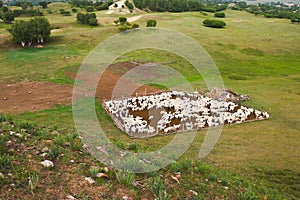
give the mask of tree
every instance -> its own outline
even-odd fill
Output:
[[[9,11],[9,8],[6,6],[4,6],[3,5],[2,10],[4,13]]]
[[[3,5],[3,1],[1,0],[0,0],[0,7],[1,9]]]
[[[203,21],[204,26],[215,28],[223,28],[226,24],[224,21],[220,20],[215,20],[207,19]]]
[[[78,13],[77,16],[77,22],[83,24],[87,24],[93,26],[94,26],[98,25],[97,18],[96,14],[94,13],[85,13],[87,14]]]
[[[22,44],[23,47],[27,45],[31,47],[32,43],[42,44],[48,40],[50,36],[51,30],[49,21],[44,17],[35,17],[27,21],[21,20],[17,21],[13,24],[9,30],[9,31],[12,36],[13,43],[14,42],[18,44]]]
[[[155,20],[148,20],[146,26],[147,27],[156,27],[157,25],[157,21]]]

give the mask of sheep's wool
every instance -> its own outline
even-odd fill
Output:
[[[219,126],[226,124],[242,123],[246,121],[261,120],[269,118],[269,113],[259,111],[252,108],[248,108],[225,100],[217,100],[194,93],[188,93],[176,91],[171,92],[166,92],[150,95],[126,98],[127,99],[105,101],[103,105],[106,111],[111,117],[118,128],[125,132],[132,137],[150,137],[159,134],[164,134],[178,132],[189,131]]]

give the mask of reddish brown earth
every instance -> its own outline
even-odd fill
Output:
[[[30,82],[27,80],[13,84],[0,84],[0,112],[7,113],[21,113],[27,111],[31,112],[41,110],[47,109],[54,106],[58,104],[71,104],[72,98],[73,85],[65,85],[57,84],[49,82]],[[118,63],[110,66],[104,73],[99,82],[96,92],[96,97],[101,101],[104,99],[111,99],[112,93],[116,84],[123,75],[115,71],[118,69],[128,70],[136,65],[136,64],[129,62],[125,62],[123,63]],[[134,91],[141,94],[156,92],[160,90],[158,89],[145,85]],[[93,79],[92,75],[82,74],[78,79],[84,81]],[[75,73],[65,73],[72,78],[75,79],[76,75]],[[128,80],[127,80],[125,85],[136,84]],[[85,91],[80,90],[80,94]],[[85,95],[90,95],[87,91]]]

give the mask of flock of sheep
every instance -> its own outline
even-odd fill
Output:
[[[229,124],[240,123],[252,120],[260,120],[270,118],[268,113],[259,111],[252,108],[248,108],[225,100],[217,100],[203,96],[197,93],[188,93],[177,91],[171,91],[151,95],[134,97],[118,100],[110,100],[104,102],[104,107],[107,112],[112,118],[117,126],[132,137],[150,137],[159,134],[164,134],[176,132],[189,131]]]

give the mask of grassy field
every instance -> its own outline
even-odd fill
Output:
[[[227,10],[225,21],[227,25],[225,29],[213,29],[202,26],[202,21],[207,18],[213,18],[213,13],[206,16],[196,12],[186,13],[142,13],[133,15],[143,15],[137,22],[143,28],[148,19],[156,19],[159,27],[179,31],[191,37],[204,47],[213,58],[221,73],[226,87],[230,88],[236,92],[249,95],[251,99],[243,104],[271,113],[271,119],[264,121],[247,123],[239,125],[225,126],[218,142],[210,155],[201,161],[216,166],[222,171],[216,176],[229,176],[230,181],[234,183],[235,175],[250,182],[248,186],[253,184],[250,188],[255,186],[257,180],[264,190],[273,189],[288,199],[300,198],[300,147],[299,133],[300,129],[300,44],[300,26],[283,19],[269,19],[262,16],[255,16],[245,12]],[[49,4],[54,14],[49,14],[43,10],[53,27],[60,27],[52,33],[50,42],[43,49],[27,48],[23,49],[8,42],[7,26],[0,21],[0,82],[13,83],[27,79],[33,81],[50,81],[62,84],[71,84],[72,80],[66,76],[64,72],[76,72],[82,62],[88,53],[102,41],[118,32],[115,26],[101,26],[94,28],[78,25],[75,20],[76,15],[65,17],[59,15],[58,11],[62,6],[66,10],[70,9],[67,4]],[[165,63],[182,73],[191,83],[194,88],[199,90],[205,86],[201,78],[189,64],[181,58],[171,53],[150,49],[126,54],[115,62],[132,60]],[[28,112],[13,116],[14,119],[23,119],[30,120],[39,125],[44,125],[56,128],[73,129],[72,110],[71,105],[62,105],[57,107],[32,113]],[[168,143],[174,136],[155,137],[143,140],[132,140],[116,128],[100,107],[97,113],[103,127],[112,141],[121,147],[139,144],[139,151],[150,151],[158,148]],[[198,160],[198,153],[206,131],[199,131],[191,147],[181,158],[181,163],[185,160]],[[184,189],[191,187],[202,188],[204,193],[206,189],[194,179],[190,182],[185,179]],[[117,14],[107,16],[103,10],[96,15],[100,18],[106,17],[117,18]],[[263,192],[253,188],[260,195],[258,199],[262,199]],[[173,197],[179,198],[180,194],[172,191]],[[270,197],[267,199],[282,199],[283,197]],[[216,198],[212,194],[205,198]],[[238,198],[239,196],[228,196],[228,198]],[[192,177],[187,171],[188,177]]]

